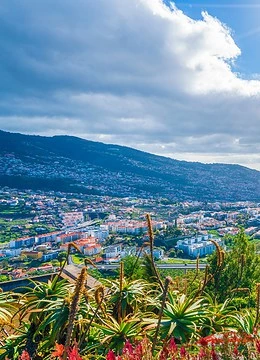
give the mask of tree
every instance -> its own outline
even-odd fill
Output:
[[[59,260],[60,267],[61,267],[63,262],[66,260],[67,255],[68,254],[64,251],[61,252],[60,251],[57,257],[58,262]]]
[[[224,301],[227,297],[232,298],[239,292],[243,291],[249,294],[254,290],[256,282],[259,281],[260,275],[260,258],[256,251],[255,246],[246,235],[243,229],[234,237],[234,241],[232,249],[228,252],[224,254],[224,258],[220,264],[219,262],[217,250],[209,259],[209,274],[212,278],[209,284],[209,289],[214,293],[217,300]]]
[[[139,279],[143,277],[143,270],[141,264],[141,259],[136,256],[132,255],[128,255],[122,260],[124,264],[124,274],[126,277],[127,278],[135,279]]]
[[[169,252],[168,255],[171,259],[172,258],[176,257],[176,252],[173,247]]]

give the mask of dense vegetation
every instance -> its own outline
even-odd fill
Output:
[[[36,212],[33,208],[26,206],[25,201],[20,202],[14,206],[6,203],[0,203],[0,243],[3,243],[26,236],[34,236],[38,235],[42,233],[46,233],[57,230],[56,223],[48,224],[44,221],[40,222],[39,221],[35,222],[32,221],[36,214]]]
[[[147,216],[149,227],[151,255],[140,258],[136,257],[121,263],[118,279],[102,279],[102,285],[94,289],[87,289],[85,286],[89,270],[89,262],[82,267],[81,272],[74,285],[68,283],[57,276],[47,283],[34,283],[34,287],[26,289],[25,293],[0,293],[0,322],[1,338],[0,360],[32,359],[36,360],[47,359],[106,359],[110,360],[169,359],[260,359],[260,332],[259,323],[260,301],[260,263],[254,247],[242,230],[235,239],[233,249],[227,253],[216,244],[216,251],[209,260],[209,264],[205,271],[191,271],[181,277],[175,278],[168,277],[164,279],[160,277],[153,259],[153,236],[149,216]],[[65,266],[70,250],[76,246],[72,243],[69,247],[67,256],[63,264]]]

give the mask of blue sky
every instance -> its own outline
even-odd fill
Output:
[[[260,41],[260,2],[258,1],[233,0],[227,1],[216,1],[202,0],[197,2],[176,1],[175,4],[188,15],[195,19],[201,19],[201,11],[206,11],[217,18],[231,29],[233,37],[235,41],[241,50],[242,54],[237,60],[235,69],[248,78],[249,78],[260,72],[260,48],[258,45]],[[164,2],[170,4],[169,0]]]
[[[1,0],[0,5],[0,46],[1,50],[0,73],[0,129],[9,131],[50,136],[60,134],[79,136],[87,139],[124,145],[177,159],[193,161],[236,163],[260,170],[260,49],[259,45],[260,29],[260,5],[255,1],[248,2],[236,1],[210,1],[165,3],[161,0],[54,0],[22,0]]]

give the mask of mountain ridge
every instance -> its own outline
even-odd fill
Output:
[[[56,135],[51,137],[7,132],[0,130],[0,186],[11,186],[19,177],[21,181],[20,187],[23,188],[33,180],[37,183],[36,188],[52,188],[51,184],[47,185],[43,183],[60,181],[61,191],[82,192],[118,196],[157,196],[166,197],[172,200],[214,200],[225,201],[260,200],[260,172],[240,165],[215,163],[207,164],[177,160],[152,154],[120,145],[97,142],[67,135]],[[53,188],[57,188],[56,184]]]

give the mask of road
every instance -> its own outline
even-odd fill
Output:
[[[156,264],[157,268],[164,269],[178,269],[189,270],[196,269],[196,264],[186,264],[180,263],[178,264]],[[109,264],[97,265],[97,268],[101,270],[111,270],[115,269],[119,267],[119,266],[118,262],[117,264]],[[199,269],[205,269],[206,265],[207,264],[199,264]]]
[[[70,227],[64,227],[63,230],[72,231],[76,231],[80,229],[83,229],[87,227],[92,226],[99,222],[99,220],[91,220],[81,223],[78,224],[78,225]]]

